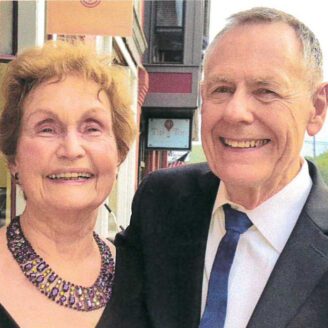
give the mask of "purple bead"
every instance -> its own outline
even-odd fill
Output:
[[[53,288],[52,289],[50,296],[55,298],[57,296],[59,291],[58,288],[55,287]]]
[[[29,278],[31,281],[35,279],[36,278],[36,274],[32,272],[29,276]]]
[[[56,276],[53,272],[48,278],[48,282],[52,283],[53,282],[55,281],[56,277]]]
[[[93,306],[91,300],[87,299],[89,300],[86,301],[88,309],[91,309]]]
[[[39,284],[40,283],[44,281],[44,276],[43,275],[39,275],[36,280]]]
[[[72,305],[75,303],[75,297],[71,295],[70,294],[69,300],[69,304]]]
[[[42,272],[45,268],[46,266],[45,262],[41,262],[43,263],[40,263],[37,267],[38,272]]]
[[[82,309],[83,305],[81,302],[78,302],[77,305],[78,309]]]
[[[62,304],[63,303],[66,301],[66,297],[65,296],[61,296],[59,300]]]
[[[24,270],[28,271],[32,269],[33,265],[30,263],[29,263],[24,266]]]
[[[82,295],[82,289],[80,286],[77,290],[77,295],[80,296]]]
[[[63,285],[62,289],[65,293],[66,292],[69,290],[69,284],[65,282]]]
[[[30,260],[33,260],[37,258],[37,256],[34,252],[34,255],[33,252],[30,256]]]

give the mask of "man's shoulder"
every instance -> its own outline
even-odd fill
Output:
[[[160,179],[164,177],[166,178],[187,177],[193,177],[205,174],[211,171],[206,161],[205,163],[190,164],[172,168],[164,168],[154,171],[149,174],[149,176],[153,178]]]
[[[150,173],[144,180],[150,184],[159,184],[164,187],[166,186],[172,188],[176,186],[180,187],[191,184],[198,183],[204,179],[209,176],[215,177],[211,171],[207,163],[198,163],[196,164],[190,164],[174,168],[166,168],[157,170]]]
[[[152,196],[167,200],[171,197],[175,197],[197,193],[207,192],[212,189],[217,190],[218,183],[219,179],[213,174],[207,164],[208,163],[202,163],[198,164],[192,164],[174,168],[161,169],[150,173],[144,178],[139,188],[139,192],[145,195]]]

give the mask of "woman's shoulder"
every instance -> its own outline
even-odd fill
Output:
[[[0,266],[3,258],[4,260],[4,256],[8,251],[7,245],[6,232],[7,231],[6,227],[1,227],[0,230],[0,255],[1,253],[0,260]]]
[[[6,227],[2,227],[1,229],[0,227],[0,281],[3,281],[1,275],[5,273],[3,272],[6,272],[9,266],[9,263],[12,259],[11,255],[8,249],[7,244],[6,231],[7,231]]]

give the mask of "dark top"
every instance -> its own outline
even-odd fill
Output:
[[[12,317],[10,315],[2,305],[0,303],[0,328],[15,328],[19,327]]]
[[[19,328],[19,326],[12,317],[2,305],[0,303],[0,328]],[[108,323],[106,317],[106,312],[108,311],[108,307],[107,305],[96,327],[94,328],[103,328],[108,327]]]

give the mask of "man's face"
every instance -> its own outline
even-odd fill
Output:
[[[247,189],[266,190],[266,199],[283,187],[296,175],[300,168],[300,151],[302,147],[305,130],[312,136],[322,127],[312,123],[315,112],[312,89],[310,90],[300,44],[293,30],[285,23],[273,23],[271,24],[254,24],[234,28],[222,36],[209,52],[205,65],[205,76],[202,88],[202,139],[205,152],[212,171],[224,181],[231,197],[231,190],[243,190]],[[257,203],[263,201],[258,199]]]

